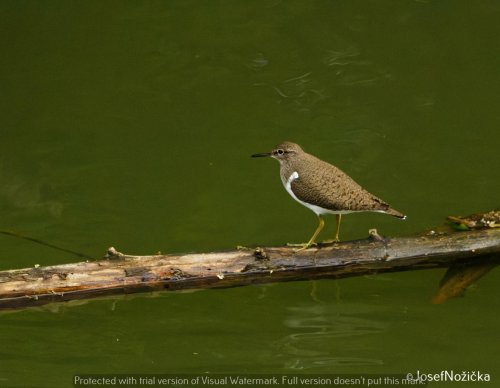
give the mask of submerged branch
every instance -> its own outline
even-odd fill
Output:
[[[26,240],[38,244],[57,250],[74,255],[83,259],[88,259],[93,260],[93,258],[88,255],[55,245],[39,239],[21,234],[16,232],[5,230],[0,230],[0,234],[3,234],[8,236]]]

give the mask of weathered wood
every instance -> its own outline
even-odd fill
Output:
[[[231,287],[260,283],[326,278],[340,278],[375,273],[447,267],[490,255],[500,254],[500,228],[448,233],[432,233],[420,236],[391,238],[380,238],[377,234],[368,239],[323,246],[297,252],[288,247],[245,249],[223,252],[200,254],[138,256],[122,255],[111,248],[104,260],[25,269],[0,271],[0,309],[34,306],[51,302],[98,297],[98,296],[163,290],[168,291],[194,289]]]

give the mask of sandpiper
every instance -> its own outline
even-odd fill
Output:
[[[307,243],[299,244],[304,250],[315,244],[315,240],[324,226],[323,214],[336,214],[336,228],[334,241],[339,241],[340,222],[342,214],[357,212],[378,212],[388,214],[398,218],[405,219],[404,215],[379,198],[364,189],[340,169],[303,151],[299,145],[289,142],[284,142],[276,147],[272,152],[255,154],[251,157],[271,157],[280,161],[280,174],[283,185],[292,198],[313,211],[319,217],[319,223],[313,235]]]

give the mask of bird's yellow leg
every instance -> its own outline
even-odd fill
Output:
[[[336,226],[335,235],[334,239],[331,239],[327,240],[321,242],[324,244],[330,244],[339,242],[339,235],[341,218],[341,214],[336,214]]]
[[[299,244],[288,244],[286,245],[293,246],[298,246],[301,247],[295,251],[300,251],[306,249],[315,244],[315,241],[317,237],[323,228],[325,223],[324,218],[320,215],[317,217],[319,218],[319,222],[318,226],[313,235],[307,243]]]
[[[336,229],[334,241],[337,242],[341,241],[340,240],[339,238],[340,226],[342,214],[336,214]]]

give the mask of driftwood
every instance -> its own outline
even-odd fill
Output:
[[[0,271],[0,309],[22,308],[54,302],[142,292],[231,287],[262,283],[328,278],[342,278],[377,273],[446,267],[450,268],[433,302],[440,303],[452,296],[460,294],[471,282],[476,280],[495,266],[500,253],[500,228],[490,228],[457,232],[431,232],[424,235],[409,237],[383,238],[374,232],[368,239],[323,245],[298,252],[289,247],[245,248],[224,252],[197,254],[139,256],[123,255],[111,247],[103,260],[14,270]]]

